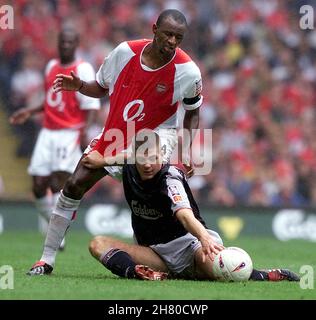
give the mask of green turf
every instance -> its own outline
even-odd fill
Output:
[[[87,245],[90,237],[87,233],[69,232],[66,251],[59,254],[53,275],[41,277],[29,277],[24,274],[29,268],[40,256],[43,238],[37,233],[19,233],[7,232],[0,235],[0,265],[11,265],[14,269],[14,290],[0,290],[0,299],[125,299],[188,299],[192,300],[197,299],[316,299],[316,284],[313,289],[301,289],[299,283],[283,282],[274,283],[270,282],[224,283],[201,281],[191,281],[169,280],[161,282],[150,282],[120,279],[109,272],[100,264],[91,257],[87,249]],[[233,243],[225,242],[226,246],[232,245],[239,246],[247,250],[252,257],[256,267],[287,267],[298,273],[302,265],[311,265],[316,272],[316,264],[315,243],[300,241],[280,242],[270,238],[241,238]]]

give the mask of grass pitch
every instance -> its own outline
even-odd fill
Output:
[[[240,300],[269,299],[316,299],[316,287],[314,279],[314,289],[301,289],[299,282],[255,282],[251,281],[244,283],[225,283],[202,281],[169,280],[161,282],[151,282],[121,279],[112,274],[90,256],[87,248],[90,237],[88,233],[72,231],[68,233],[66,251],[58,254],[57,261],[52,276],[32,277],[24,275],[34,262],[40,258],[43,238],[39,233],[6,232],[0,235],[0,265],[11,265],[14,270],[14,290],[0,290],[0,300],[5,299],[69,299],[136,300],[150,299],[155,300],[169,299],[180,300],[227,300],[236,299]],[[251,256],[256,268],[282,267],[289,268],[298,273],[302,265],[312,265],[315,274],[316,266],[315,243],[300,241],[281,242],[271,238],[248,238],[244,237],[233,242],[225,241],[226,246],[238,246],[244,248]]]

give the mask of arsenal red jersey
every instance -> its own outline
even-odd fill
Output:
[[[102,136],[94,149],[103,154],[114,154],[127,148],[133,135],[128,135],[128,126],[135,126],[135,133],[144,128],[154,129],[159,128],[177,128],[177,110],[179,103],[185,98],[192,98],[199,95],[202,87],[200,70],[187,54],[178,48],[170,62],[157,69],[151,69],[141,63],[141,56],[144,49],[152,40],[137,40],[122,43],[110,53],[98,71],[96,79],[102,87],[109,88],[110,102],[110,110]],[[199,99],[194,105],[184,105],[185,109],[195,109],[201,105],[203,99]],[[115,151],[107,147],[116,143]]]
[[[67,66],[61,65],[57,59],[53,59],[47,64],[45,75],[45,92],[44,115],[43,127],[54,130],[70,128],[74,129],[78,129],[83,127],[85,123],[87,110],[96,109],[100,109],[100,103],[98,99],[88,97],[83,95],[78,92],[70,91],[63,91],[55,93],[53,89],[53,83],[57,74],[62,73],[60,74],[70,75],[71,71],[78,75],[82,79],[86,81],[90,81],[95,79],[95,74],[92,66],[86,62],[80,61],[76,61],[72,64]]]

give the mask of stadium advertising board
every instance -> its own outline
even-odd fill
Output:
[[[240,207],[232,208],[213,208],[201,206],[201,213],[208,226],[217,231],[222,235],[224,239],[233,240],[237,239],[240,235],[259,236],[273,236],[282,241],[294,239],[302,239],[316,242],[316,212],[311,209],[294,209],[288,208],[276,209]],[[96,204],[89,206],[82,206],[72,227],[77,230],[86,230],[93,235],[106,234],[114,234],[126,237],[132,237],[132,233],[129,210],[127,207],[114,204]],[[12,230],[34,230],[43,228],[43,221],[38,219],[35,209],[31,203],[11,203],[9,202],[0,204],[0,233]]]

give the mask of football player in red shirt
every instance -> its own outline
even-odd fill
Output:
[[[57,74],[63,73],[69,75],[73,73],[88,81],[95,79],[95,73],[92,66],[88,63],[75,58],[76,49],[79,43],[79,34],[72,28],[62,29],[59,35],[58,44],[59,58],[50,60],[47,65],[45,71],[45,101],[38,106],[22,108],[14,113],[10,118],[10,124],[21,124],[34,114],[39,112],[43,112],[43,125],[38,136],[35,147],[33,151],[28,173],[32,176],[33,184],[33,193],[35,197],[35,204],[40,214],[49,222],[51,213],[56,203],[59,193],[66,181],[75,169],[77,164],[81,157],[82,153],[80,144],[86,144],[85,133],[92,123],[95,116],[96,110],[100,108],[100,104],[99,99],[92,98],[75,91],[65,91],[56,93],[53,89],[53,84]]]
[[[202,103],[202,83],[200,70],[187,54],[179,48],[187,29],[186,19],[182,13],[176,10],[164,10],[152,28],[154,36],[152,40],[140,40],[123,42],[108,55],[101,66],[94,81],[87,82],[73,72],[69,75],[61,74],[57,75],[54,86],[56,92],[67,91],[75,91],[91,97],[100,98],[108,94],[110,98],[110,109],[103,132],[85,151],[86,156],[81,159],[75,171],[64,185],[50,220],[42,257],[31,269],[28,274],[33,275],[48,274],[52,272],[58,247],[76,213],[83,195],[99,180],[109,174],[120,178],[121,171],[116,167],[104,167],[102,158],[127,149],[134,134],[144,128],[152,129],[159,134],[164,152],[164,162],[168,161],[171,153],[177,143],[177,131],[178,121],[177,112],[178,106],[181,102],[185,112],[183,127],[191,132],[199,126],[199,108]],[[193,172],[189,164],[185,162],[188,176]],[[129,135],[129,127],[133,128],[133,132]],[[113,146],[113,137],[117,138]]]

